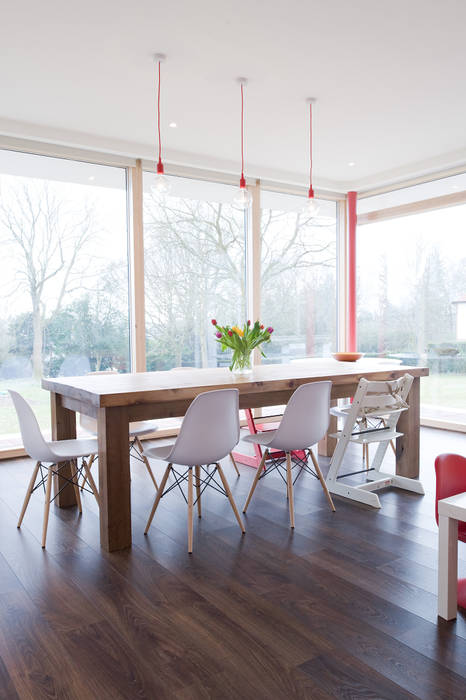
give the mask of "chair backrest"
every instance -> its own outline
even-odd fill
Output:
[[[397,380],[383,381],[369,381],[365,378],[361,378],[351,406],[348,410],[342,433],[343,436],[352,435],[353,427],[363,419],[368,418],[384,418],[386,427],[394,430],[401,412],[408,409],[407,398],[414,379],[412,375],[406,374]]]
[[[321,381],[303,384],[297,388],[291,397],[286,407],[281,421],[272,441],[269,446],[286,451],[304,449],[313,445],[323,438],[328,429],[330,417],[330,396],[332,381]]]
[[[460,493],[466,492],[466,458],[459,454],[440,454],[435,461],[436,483],[435,510],[435,517],[438,525],[438,501]],[[458,538],[462,541],[466,542],[466,522],[458,522]]]
[[[239,440],[239,393],[237,389],[224,389],[200,393],[191,403],[183,420],[178,437],[166,461],[187,466],[204,465],[217,462],[229,454]]]
[[[8,390],[13,401],[17,414],[24,448],[30,457],[37,461],[51,462],[55,462],[54,456],[43,436],[35,415],[29,404],[20,394],[12,390]]]

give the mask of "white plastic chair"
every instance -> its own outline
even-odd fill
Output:
[[[167,371],[190,371],[200,369],[200,368],[192,366],[177,366],[179,367],[170,368],[172,369]],[[229,456],[233,466],[239,478],[240,474],[236,461],[232,452],[230,452]]]
[[[75,439],[56,441],[45,441],[35,415],[27,401],[17,392],[10,389],[9,393],[13,401],[18,417],[24,448],[28,455],[36,461],[32,476],[29,483],[17,526],[19,529],[23,520],[32,492],[41,486],[45,484],[45,498],[42,540],[42,548],[45,548],[50,505],[52,500],[51,496],[52,474],[58,475],[68,483],[73,484],[80,513],[82,513],[82,508],[78,484],[79,477],[84,469],[93,493],[99,505],[98,493],[87,463],[85,457],[97,453],[97,439]],[[72,466],[72,478],[68,479],[61,472],[62,465],[69,462]],[[44,476],[42,470],[44,463],[48,465],[46,477]],[[81,468],[77,467],[77,459],[81,457]],[[37,476],[40,469],[41,475],[39,481],[36,485]]]
[[[295,527],[293,489],[294,483],[303,469],[319,479],[332,511],[336,510],[316,458],[311,448],[325,436],[329,425],[330,393],[332,382],[326,381],[302,384],[292,395],[285,409],[283,417],[277,430],[244,437],[245,441],[262,445],[266,448],[256,474],[243,510],[245,514],[259,480],[275,469],[280,470],[286,459],[286,479],[291,528]],[[291,453],[299,450],[308,451],[314,466],[315,473],[304,460],[299,460],[300,470],[293,482],[292,471],[293,467]],[[271,447],[286,453],[286,457],[272,460],[270,466],[266,462]]]
[[[344,425],[342,430],[332,436],[339,438],[331,461],[326,481],[330,492],[377,508],[381,507],[379,496],[373,491],[391,486],[423,494],[424,490],[420,481],[402,476],[381,472],[381,466],[390,442],[403,435],[395,429],[401,412],[408,410],[407,400],[413,380],[412,375],[406,374],[399,379],[390,381],[369,381],[361,377],[352,404],[342,409],[346,414]],[[369,469],[339,474],[343,459],[349,442],[365,445],[378,442],[377,449]],[[367,482],[354,485],[339,480],[364,472]]]
[[[165,471],[146,526],[144,534],[147,534],[161,498],[177,486],[181,489],[181,484],[187,480],[188,528],[188,552],[192,553],[193,531],[193,504],[197,503],[199,517],[201,517],[201,494],[209,485],[227,496],[242,532],[246,532],[238,511],[227,480],[219,462],[230,453],[239,440],[239,393],[237,389],[224,389],[201,393],[192,401],[184,418],[177,439],[173,444],[146,449],[146,456],[167,462],[168,466]],[[193,468],[195,468],[196,486],[196,502],[193,501]],[[166,489],[166,485],[171,471],[176,480]],[[174,464],[188,467],[183,473],[174,468]],[[214,478],[217,470],[221,480],[221,484]],[[215,465],[214,470],[209,472],[206,466]]]

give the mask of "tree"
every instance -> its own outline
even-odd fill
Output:
[[[246,317],[245,220],[243,214],[224,203],[171,197],[165,199],[150,195],[145,198],[145,270],[148,365],[152,369],[195,363],[204,366],[216,361],[216,346],[211,340],[210,318],[216,317],[223,323],[241,322]],[[296,326],[308,328],[310,301],[325,278],[321,273],[335,265],[335,242],[324,232],[310,226],[309,218],[297,212],[289,213],[266,211],[262,220],[262,288],[264,313],[270,314],[283,333],[296,333]],[[297,307],[296,316],[292,319],[287,304],[297,294],[307,299],[307,309]]]
[[[16,283],[9,293],[13,296],[22,288],[30,297],[33,331],[32,354],[33,374],[38,379],[42,374],[43,327],[45,317],[59,312],[66,294],[78,286],[86,273],[83,254],[90,239],[96,235],[92,208],[87,205],[77,211],[55,195],[47,183],[29,181],[19,186],[4,188],[1,193],[0,214],[1,240],[11,250],[11,259],[16,275]]]

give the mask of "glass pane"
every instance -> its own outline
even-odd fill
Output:
[[[144,173],[145,299],[147,366],[148,371],[184,366],[206,367],[229,365],[229,356],[221,353],[219,344],[215,340],[211,319],[216,319],[221,325],[243,323],[246,317],[245,244],[247,219],[244,213],[234,209],[231,205],[236,188],[222,184],[172,177],[170,194],[161,196],[152,189],[156,177],[151,173]]]
[[[29,399],[38,416],[42,429],[50,430],[50,395],[39,387],[41,376],[78,375],[110,369],[121,372],[129,370],[128,254],[127,247],[125,172],[121,169],[0,150],[0,288],[0,448],[21,445],[16,416],[7,392],[8,388],[16,389]]]
[[[429,365],[430,377],[421,380],[421,413],[425,417],[459,423],[466,423],[466,275],[466,205],[448,208],[362,226],[358,227],[358,349],[372,356],[389,357],[404,364]]]
[[[261,316],[263,323],[274,328],[273,341],[264,348],[267,357],[262,362],[275,363],[284,363],[296,358],[315,356],[329,356],[336,348],[336,265],[336,202],[319,201],[319,217],[326,217],[334,223],[319,226],[302,211],[305,200],[301,197],[264,191],[261,196],[262,209],[261,226]]]

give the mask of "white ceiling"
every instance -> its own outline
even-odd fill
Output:
[[[350,0],[132,0],[82,0],[78,2],[18,0],[3,4],[0,31],[0,133],[51,141],[147,158],[155,155],[155,76],[152,53],[165,52],[169,58],[163,68],[163,134],[167,161],[231,172],[238,171],[239,143],[239,89],[234,79],[241,74],[249,78],[246,99],[247,176],[304,184],[307,170],[307,96],[316,96],[315,121],[315,178],[317,186],[339,190],[363,188],[466,163],[466,93],[464,89],[466,4],[463,0]],[[178,129],[167,128],[169,121],[176,121]]]

